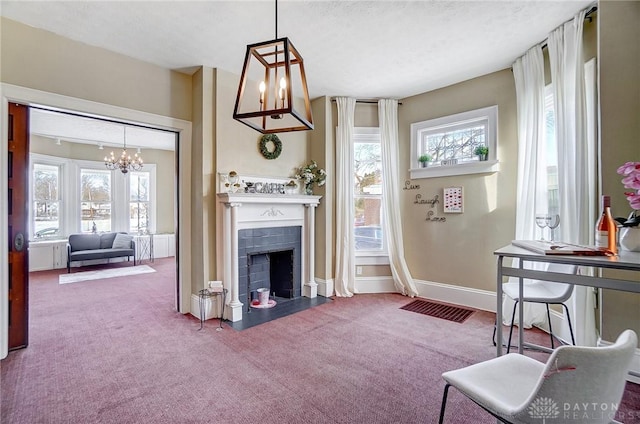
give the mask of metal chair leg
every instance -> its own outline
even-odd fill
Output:
[[[550,312],[549,305],[547,302],[546,306],[548,322],[549,327],[549,331],[551,342],[551,349],[554,349],[554,338],[552,328]]]
[[[448,392],[450,386],[451,385],[447,383],[444,389],[443,397],[442,402],[440,415],[439,420],[439,424],[442,424],[444,421],[444,417]]]
[[[516,310],[518,305],[518,301],[516,300],[514,304],[514,305],[511,322],[509,336],[507,347],[507,354],[510,353],[511,344],[515,317]],[[519,323],[520,326],[523,323]],[[522,343],[522,341],[519,342]]]
[[[565,309],[566,314],[570,331],[572,343],[573,345],[577,344],[575,342],[574,333],[573,333],[571,321],[569,311],[567,306],[563,303],[562,305]]]

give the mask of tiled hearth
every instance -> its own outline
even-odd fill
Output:
[[[218,200],[224,206],[222,220],[218,240],[218,251],[223,251],[223,255],[218,257],[218,276],[229,293],[224,318],[233,322],[242,320],[243,306],[245,310],[251,298],[247,276],[242,274],[241,261],[247,262],[247,254],[272,251],[293,250],[292,271],[294,275],[293,295],[315,298],[317,294],[317,286],[314,275],[314,251],[315,207],[319,205],[320,196],[293,194],[218,193]],[[299,232],[299,247],[293,246],[297,244],[289,236],[289,232]],[[247,248],[248,238],[242,236],[250,233],[243,231],[252,229],[251,235],[253,239],[251,248]],[[256,241],[255,234],[260,235]],[[298,293],[296,286],[300,287]]]

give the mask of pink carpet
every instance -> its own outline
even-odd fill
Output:
[[[174,262],[166,258],[151,265],[157,273],[59,285],[57,270],[31,274],[30,345],[1,361],[1,423],[248,423],[437,423],[444,382],[442,372],[494,357],[496,351],[491,342],[494,314],[477,311],[462,324],[401,310],[410,299],[399,295],[358,295],[351,299],[338,298],[328,303],[242,331],[234,331],[225,324],[224,331],[216,332],[217,320],[208,321],[200,332],[198,319],[174,312]],[[451,390],[446,423],[496,423],[493,418],[455,391]],[[625,423],[640,423],[640,389],[630,384],[621,407]],[[526,335],[541,343],[548,343],[548,337],[536,332]],[[544,360],[548,355],[527,353]]]

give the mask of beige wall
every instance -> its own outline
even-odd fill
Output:
[[[312,110],[314,121],[314,130],[308,133],[308,148],[309,156],[317,161],[319,165],[328,173],[325,186],[315,189],[313,193],[323,196],[319,205],[316,210],[316,230],[315,247],[316,251],[315,264],[317,278],[324,280],[332,280],[334,273],[335,247],[335,177],[336,173],[335,166],[335,144],[333,140],[335,132],[332,117],[332,102],[327,96],[312,100]]]
[[[612,209],[615,216],[627,216],[631,209],[623,194],[625,190],[615,169],[627,161],[640,161],[640,42],[640,2],[600,1],[598,10],[600,103],[601,165],[602,193],[611,195]],[[607,291],[604,293],[602,337],[606,340],[613,341],[624,328],[633,328],[636,332],[640,332],[640,295],[619,292]]]
[[[498,145],[497,156],[500,162],[500,172],[447,177],[416,179],[410,183],[421,186],[419,190],[401,190],[399,207],[402,213],[403,230],[407,263],[414,279],[423,280],[494,291],[496,282],[494,250],[509,243],[513,237],[515,225],[515,194],[517,155],[516,110],[515,84],[511,70],[507,69],[441,89],[402,100],[402,104],[399,108],[399,125],[401,186],[409,179],[410,127],[413,123],[498,104]],[[464,214],[443,214],[442,203],[437,206],[437,214],[446,217],[446,222],[429,222],[425,220],[429,206],[414,204],[415,194],[421,194],[424,199],[437,195],[442,199],[443,187],[462,186],[464,190]]]
[[[156,223],[156,233],[175,233],[174,211],[175,207],[175,177],[174,172],[175,168],[174,151],[144,149],[142,156],[146,164],[156,164],[156,204],[157,208]],[[30,139],[30,152],[46,155],[77,160],[103,161],[107,150],[98,150],[97,146],[70,142],[62,140],[59,146],[50,138],[32,135]]]
[[[2,82],[49,92],[98,102],[187,120],[191,120],[191,78],[187,75],[165,69],[119,54],[61,37],[47,31],[27,26],[2,17],[0,31],[2,59],[0,63],[0,75]]]

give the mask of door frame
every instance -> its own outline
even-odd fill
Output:
[[[15,102],[30,106],[38,106],[65,111],[72,111],[86,115],[142,124],[174,131],[178,134],[178,140],[176,153],[177,179],[176,241],[177,282],[176,305],[179,313],[190,313],[191,276],[192,272],[191,207],[193,195],[191,187],[191,175],[190,168],[192,144],[192,123],[184,120],[86,100],[4,83],[0,83],[0,170],[0,198],[6,199],[8,195],[8,177],[6,173],[8,162],[8,102]],[[6,201],[0,204],[0,360],[8,355],[8,213]]]

